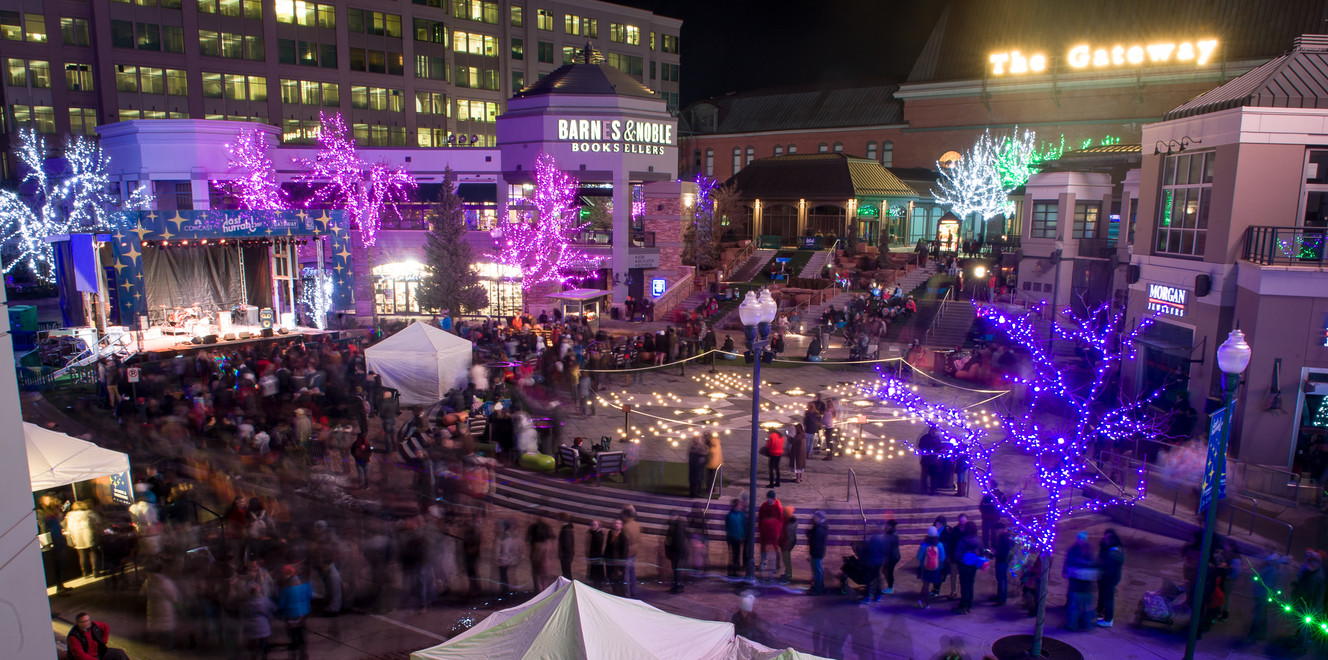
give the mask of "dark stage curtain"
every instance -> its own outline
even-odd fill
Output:
[[[221,246],[174,247],[166,248],[144,245],[142,260],[149,308],[172,307],[187,307],[211,303],[223,310],[241,302],[241,290],[238,253],[233,248]]]
[[[243,248],[243,254],[245,273],[246,293],[247,297],[246,304],[255,306],[261,309],[272,306],[272,278],[270,254],[270,246],[251,246]]]

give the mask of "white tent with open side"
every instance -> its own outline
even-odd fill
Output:
[[[445,643],[412,653],[409,660],[439,660],[484,658],[488,660],[559,659],[612,660],[765,660],[775,658],[807,658],[816,660],[816,656],[769,648],[736,635],[732,623],[699,620],[666,612],[643,602],[614,596],[585,584],[559,577],[556,582],[526,603],[494,613]]]
[[[23,425],[33,492],[127,472],[130,468],[128,456],[123,453],[105,449],[95,444],[61,433],[25,421]]]
[[[472,345],[469,341],[426,323],[416,322],[365,350],[367,369],[381,376],[384,385],[399,390],[402,405],[431,405],[443,399],[448,389],[465,387],[472,362]]]

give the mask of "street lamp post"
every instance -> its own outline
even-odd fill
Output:
[[[777,305],[767,289],[758,297],[755,292],[749,290],[739,308],[739,316],[744,327],[746,343],[754,358],[752,390],[752,404],[749,488],[748,508],[746,577],[749,582],[755,582],[755,553],[757,490],[757,469],[760,427],[759,422],[760,371],[762,354],[769,345],[770,324],[776,316]]]
[[[1206,474],[1206,487],[1212,494],[1207,505],[1203,534],[1193,593],[1191,597],[1191,610],[1185,655],[1185,660],[1193,660],[1202,610],[1209,558],[1212,549],[1213,531],[1216,524],[1217,488],[1225,473],[1226,450],[1236,393],[1240,377],[1247,367],[1251,357],[1251,348],[1245,341],[1243,333],[1237,328],[1231,332],[1227,340],[1217,348],[1217,363],[1223,375],[1224,404],[1222,429],[1218,438],[1209,437],[1209,443],[1218,442],[1217,463],[1210,474]]]

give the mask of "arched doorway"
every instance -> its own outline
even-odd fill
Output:
[[[810,236],[819,235],[831,237],[845,236],[845,227],[846,213],[843,207],[832,205],[821,205],[812,208],[808,213],[805,234]]]

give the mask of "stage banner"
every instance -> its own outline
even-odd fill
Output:
[[[115,214],[115,226],[120,227],[112,237],[120,318],[135,318],[148,312],[148,290],[154,283],[145,278],[142,258],[143,244],[159,245],[198,240],[280,240],[294,238],[328,238],[327,267],[333,274],[333,305],[335,309],[353,309],[352,289],[353,281],[349,221],[344,211],[299,209],[288,211],[217,210],[181,211],[128,211]]]
[[[71,234],[69,238],[71,250],[75,280],[76,291],[94,293],[98,292],[98,258],[94,234]]]

